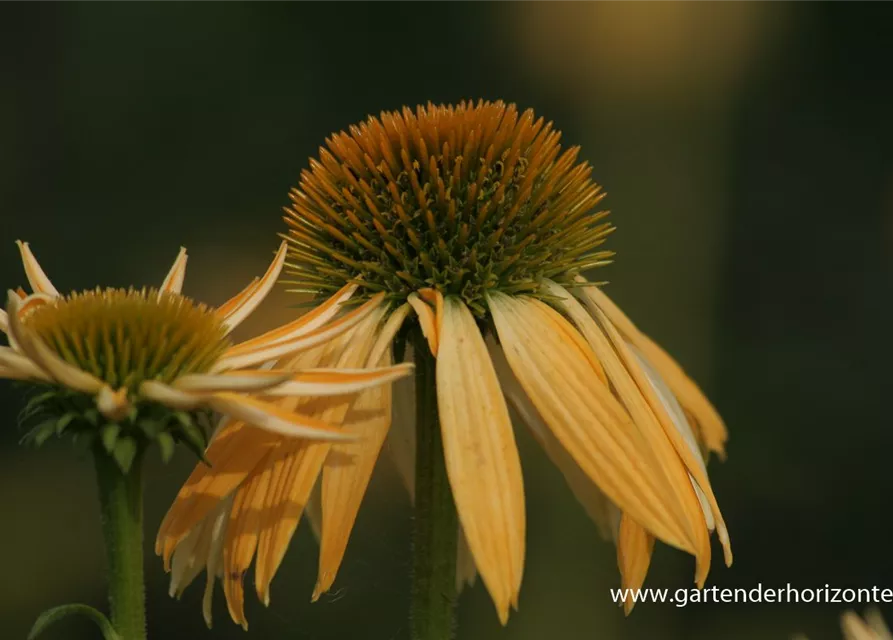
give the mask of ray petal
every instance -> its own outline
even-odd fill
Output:
[[[667,543],[694,554],[695,546],[674,508],[669,510],[664,475],[652,465],[648,448],[628,414],[595,374],[591,362],[594,358],[587,345],[573,338],[580,335],[560,314],[537,300],[510,297],[502,294],[491,294],[488,299],[498,335],[511,369],[546,424],[568,453],[614,504],[631,515]]]
[[[16,241],[20,252],[27,278],[32,289],[35,292],[47,294],[54,297],[58,297],[59,293],[48,278],[30,249],[28,242]]]
[[[544,285],[585,338],[603,367],[614,392],[629,414],[647,446],[653,465],[664,473],[667,498],[677,511],[677,518],[686,526],[688,538],[695,544],[697,562],[696,581],[699,587],[703,584],[710,566],[711,552],[708,527],[696,488],[692,483],[689,473],[661,420],[665,418],[663,407],[654,402],[649,385],[629,365],[622,353],[618,354],[610,337],[612,327],[600,327],[581,304],[564,289],[553,282],[545,281]],[[649,386],[646,390],[639,388],[643,383]]]
[[[312,600],[330,589],[340,567],[357,515],[391,422],[391,389],[389,385],[376,387],[361,393],[344,418],[345,428],[360,438],[354,443],[334,445],[325,466],[321,491],[322,519],[318,578]],[[402,313],[389,317],[376,337],[374,344],[369,344],[367,365],[389,365],[392,361],[391,344],[405,317]]]
[[[253,366],[312,348],[330,341],[342,335],[354,327],[379,307],[384,299],[384,294],[378,294],[358,308],[327,325],[294,339],[265,346],[252,348],[244,348],[240,345],[236,345],[227,351],[215,367],[215,371],[220,371]]]
[[[9,347],[0,347],[0,368],[9,373],[5,377],[21,380],[34,380],[44,382],[51,382],[52,380],[43,370],[26,357]]]
[[[194,393],[205,393],[221,391],[249,392],[256,392],[270,389],[290,380],[292,376],[286,372],[276,372],[268,370],[249,370],[247,371],[230,371],[217,374],[191,374],[179,377],[173,384],[173,388],[182,391]]]
[[[408,301],[417,315],[424,336],[427,340],[431,353],[436,357],[438,349],[438,332],[435,313],[430,306],[423,301],[417,294],[413,293],[408,296]]]
[[[159,297],[165,293],[181,294],[185,276],[186,265],[188,258],[185,247],[181,247],[178,255],[169,272],[163,282],[159,291]]]
[[[215,410],[239,420],[277,434],[311,440],[340,441],[354,440],[356,436],[311,417],[299,415],[283,409],[273,404],[243,395],[227,392],[219,392],[209,396],[208,405]]]
[[[706,397],[673,358],[641,331],[636,326],[610,298],[597,286],[581,287],[577,292],[592,312],[601,311],[621,333],[625,339],[639,349],[666,382],[683,407],[695,416],[701,428],[702,436],[708,448],[723,457],[728,434],[725,424],[717,411]]]
[[[349,371],[333,369],[326,371],[319,371],[306,370],[294,375],[291,380],[284,382],[265,393],[271,396],[325,396],[354,394],[375,387],[385,385],[406,377],[412,373],[414,367],[410,362],[398,365]]]
[[[207,403],[207,396],[181,390],[156,380],[146,380],[139,385],[139,396],[154,401],[171,408],[187,411],[195,409]]]
[[[524,491],[519,457],[506,404],[483,338],[470,311],[461,301],[448,297],[445,302],[442,332],[436,368],[437,393],[446,466],[460,521],[477,568],[495,604],[502,624],[507,622],[510,604],[516,603],[523,572],[525,537]]]
[[[630,591],[638,591],[643,585],[650,565],[655,539],[647,530],[624,513],[620,521],[617,544],[617,556],[618,566],[621,576],[621,587],[627,595]],[[629,615],[635,604],[635,600],[628,595],[623,603],[625,615]]]
[[[324,302],[317,306],[294,321],[256,337],[245,341],[238,345],[240,349],[248,349],[261,347],[288,341],[297,338],[323,326],[341,311],[343,303],[349,300],[358,286],[351,284],[345,286]]]
[[[223,315],[223,323],[230,332],[250,315],[270,292],[280,274],[286,258],[287,244],[284,240],[280,246],[273,261],[267,271],[257,284],[253,286],[249,292],[242,299]]]

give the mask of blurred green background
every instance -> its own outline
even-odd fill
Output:
[[[893,587],[893,561],[886,518],[890,463],[891,258],[893,254],[893,98],[890,4],[463,3],[449,4],[3,4],[0,12],[0,281],[5,288],[25,283],[13,240],[28,240],[60,290],[161,282],[181,243],[191,250],[186,293],[218,304],[265,268],[283,225],[278,208],[325,136],[383,108],[480,97],[513,101],[555,121],[567,144],[579,144],[610,195],[617,262],[602,272],[616,301],[683,363],[719,406],[731,429],[728,462],[710,464],[714,485],[730,527],[737,561],[729,570],[716,561],[708,583],[722,587]],[[613,547],[603,543],[543,454],[520,432],[529,514],[527,566],[519,611],[503,630],[481,585],[461,595],[459,640],[787,638],[799,629],[815,640],[838,637],[839,604],[639,605],[627,620],[607,595],[618,583]],[[333,593],[310,605],[317,550],[307,527],[302,525],[274,584],[272,607],[266,610],[248,593],[248,635],[229,621],[219,592],[214,631],[203,628],[200,584],[173,602],[158,559],[147,554],[149,628],[154,638],[406,639],[409,507],[391,464],[380,464]],[[91,464],[57,443],[37,452],[17,446],[18,393],[5,383],[0,386],[0,535],[5,577],[0,583],[0,637],[21,639],[40,610],[73,600],[104,606],[103,562]],[[193,461],[184,451],[171,466],[151,465],[147,515],[151,536]],[[647,586],[689,587],[694,563],[677,551],[658,549]],[[291,316],[289,296],[277,291],[247,329],[265,328]],[[90,624],[70,620],[47,638],[96,638]]]

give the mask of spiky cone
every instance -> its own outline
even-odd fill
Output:
[[[254,469],[215,493],[220,516],[259,537],[285,526],[290,535],[319,475],[322,518],[316,597],[333,585],[353,523],[383,441],[387,437],[416,504],[454,500],[460,525],[429,535],[450,520],[444,507],[442,521],[417,512],[415,540],[440,538],[438,554],[452,548],[453,558],[426,563],[416,558],[415,584],[440,584],[438,598],[425,588],[416,589],[415,617],[425,614],[425,607],[451,607],[452,590],[480,575],[504,624],[518,599],[524,566],[525,512],[521,467],[509,413],[511,403],[567,479],[570,488],[605,533],[616,540],[623,584],[636,587],[645,579],[655,538],[696,556],[696,584],[703,584],[711,562],[710,531],[717,530],[728,564],[732,558],[727,531],[706,472],[706,451],[722,452],[727,432],[718,414],[680,367],[626,318],[599,287],[584,280],[581,273],[608,263],[612,254],[600,248],[612,228],[597,207],[604,194],[590,178],[590,165],[577,162],[578,148],[562,151],[552,124],[499,102],[478,102],[385,113],[332,136],[291,193],[286,215],[290,290],[324,295],[355,285],[357,300],[386,296],[379,319],[355,328],[350,339],[401,360],[406,342],[416,342],[410,357],[420,364],[414,396],[427,406],[416,415],[399,411],[374,425],[375,436],[356,443],[348,465],[338,444],[298,467],[305,472],[287,518],[273,507],[294,484],[273,482],[249,489],[249,478],[277,473],[277,459],[254,451],[251,463],[220,461],[214,469]],[[439,487],[429,451],[418,466],[416,449],[438,445],[452,495],[418,495],[422,478],[425,492]],[[254,504],[263,506],[260,523],[237,520],[230,498],[251,490]],[[446,638],[453,632],[447,621],[437,629],[412,629],[414,638]],[[225,559],[238,545],[228,534],[214,554]],[[421,376],[422,363],[432,358],[434,376]],[[257,587],[262,599],[268,588],[268,570]],[[390,407],[391,389],[376,401]],[[439,428],[438,438],[416,430]]]
[[[61,296],[39,265],[27,243],[18,242],[31,292],[10,291],[6,311],[0,311],[0,330],[8,336],[9,346],[0,348],[0,377],[24,382],[40,390],[29,403],[25,418],[45,417],[25,438],[39,445],[53,434],[73,436],[89,445],[96,457],[108,547],[130,555],[130,559],[109,557],[110,564],[139,563],[139,576],[130,576],[120,591],[139,591],[140,603],[131,602],[130,609],[141,607],[142,578],[141,523],[140,463],[144,451],[155,442],[166,459],[180,440],[203,456],[208,436],[201,420],[212,412],[223,414],[230,431],[241,429],[303,442],[349,442],[357,436],[311,415],[296,412],[283,405],[300,397],[352,394],[390,382],[411,372],[411,364],[365,370],[284,369],[267,366],[286,356],[299,354],[336,340],[378,312],[383,296],[378,296],[336,319],[338,303],[349,298],[355,287],[346,287],[325,310],[233,346],[227,336],[257,307],[273,287],[286,259],[286,245],[282,243],[267,273],[217,309],[201,305],[181,295],[188,254],[182,250],[160,288],[137,290],[100,289]],[[116,573],[127,568],[111,566],[113,593]]]

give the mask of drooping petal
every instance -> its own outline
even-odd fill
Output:
[[[7,314],[5,310],[0,309],[0,331],[7,335],[9,332],[9,323]]]
[[[215,371],[222,371],[230,369],[236,369],[253,366],[291,354],[300,352],[330,341],[351,329],[379,307],[384,299],[384,294],[378,294],[358,308],[335,321],[325,326],[293,339],[264,346],[245,348],[241,345],[237,345],[228,350],[215,367]]]
[[[841,625],[845,640],[889,640],[893,637],[880,614],[876,609],[870,609],[866,612],[865,621],[852,611],[846,611],[841,618]]]
[[[617,541],[617,556],[618,566],[621,576],[621,587],[627,595],[623,602],[624,612],[629,615],[635,604],[635,600],[628,595],[631,591],[636,591],[642,588],[650,565],[655,539],[647,530],[625,514],[621,517]]]
[[[202,608],[203,617],[208,628],[212,628],[212,608],[214,587],[216,579],[223,576],[223,548],[226,536],[227,525],[229,521],[233,502],[232,495],[220,502],[219,507],[208,516],[211,527],[211,537],[206,567],[206,581],[205,590],[203,595]]]
[[[318,580],[312,597],[314,601],[331,587],[343,559],[350,535],[391,421],[391,386],[379,386],[362,392],[344,418],[345,429],[359,436],[355,443],[333,445],[323,472],[321,492],[322,518]],[[368,342],[367,366],[389,365],[392,360],[390,349],[395,335],[402,325],[406,314],[399,311],[389,317],[375,337],[374,343]]]
[[[67,387],[86,394],[96,394],[103,388],[104,383],[92,375],[67,363],[60,358],[45,345],[42,340],[23,326],[20,315],[20,308],[23,302],[14,292],[10,291],[8,301],[7,309],[10,322],[10,332],[26,356],[54,380]]]
[[[659,346],[638,329],[635,325],[609,297],[598,286],[587,286],[577,290],[591,311],[600,310],[620,332],[628,342],[637,347],[660,374],[684,408],[695,416],[701,428],[702,436],[708,448],[724,458],[725,443],[728,438],[728,432],[722,419],[711,403],[677,363]]]
[[[192,529],[241,484],[248,475],[267,454],[281,442],[281,436],[240,422],[228,422],[212,440],[204,455],[209,464],[199,463],[182,487],[162,523],[156,539],[155,553],[163,556],[166,570],[170,570],[170,559],[174,550]]]
[[[460,521],[477,568],[495,604],[502,624],[507,622],[510,605],[516,603],[523,573],[525,538],[524,490],[519,457],[506,404],[485,343],[471,313],[461,301],[448,297],[445,304],[436,371],[438,404],[446,465]]]
[[[355,440],[356,436],[319,420],[306,416],[302,416],[283,409],[276,405],[243,395],[227,392],[221,392],[210,395],[207,402],[210,407],[233,418],[277,434],[311,440],[340,441]]]
[[[54,297],[58,297],[59,293],[48,278],[36,259],[31,250],[28,243],[17,240],[16,243],[19,249],[27,278],[31,287],[34,292],[47,294]]]
[[[248,477],[235,494],[229,520],[223,549],[224,571],[224,590],[230,615],[233,620],[247,631],[248,625],[244,612],[244,588],[243,579],[252,561],[257,545],[262,506],[266,498],[271,476],[272,468],[268,459],[262,459],[256,470]]]
[[[357,370],[306,370],[294,375],[291,380],[287,381],[268,391],[267,395],[276,396],[291,395],[324,396],[353,394],[375,387],[389,384],[411,374],[414,366],[410,363],[403,363],[398,365]]]
[[[229,371],[217,374],[191,374],[182,376],[176,379],[172,385],[175,389],[192,393],[208,393],[222,391],[229,391],[249,393],[267,390],[278,386],[291,379],[291,375],[285,372],[266,370],[248,370],[246,371]]]
[[[257,284],[251,287],[250,291],[223,315],[223,323],[230,332],[250,315],[270,292],[280,274],[286,258],[287,243],[283,241],[273,261],[267,271]]]
[[[297,338],[323,326],[340,312],[343,304],[348,301],[358,286],[351,284],[345,286],[324,302],[290,323],[251,339],[245,341],[239,344],[239,348],[245,350],[253,348],[269,346]]]
[[[573,327],[553,309],[534,299],[514,298],[501,294],[490,294],[488,300],[499,338],[510,366],[525,392],[549,428],[565,449],[614,504],[632,516],[667,543],[692,553],[696,548],[676,510],[671,508],[663,475],[653,464],[648,447],[625,410],[595,374],[592,352]]]
[[[109,385],[104,385],[100,390],[95,399],[97,408],[102,415],[108,419],[114,421],[121,420],[127,416],[132,406],[128,397],[128,392],[127,388],[122,388],[115,392]]]
[[[589,478],[549,429],[537,411],[512,372],[501,348],[488,340],[489,351],[506,398],[555,466],[559,469],[572,492],[596,526],[603,539],[615,542],[617,528],[619,524],[620,513],[593,481]]]
[[[561,287],[554,283],[545,280],[544,285],[547,291],[578,328],[601,363],[615,394],[628,412],[646,445],[653,465],[663,472],[667,490],[666,495],[676,510],[676,516],[686,527],[688,538],[695,546],[697,563],[696,582],[702,586],[710,567],[711,551],[707,523],[697,493],[686,468],[660,420],[665,417],[663,407],[649,401],[650,389],[640,389],[640,385],[648,383],[641,380],[617,351],[609,338],[611,327],[601,328],[577,300]]]
[[[159,296],[168,293],[180,294],[184,283],[186,266],[188,258],[185,247],[181,247],[178,255],[169,272],[163,282],[159,291]]]
[[[686,441],[685,433],[687,424],[684,415],[674,416],[668,397],[662,398],[656,380],[666,389],[667,385],[661,378],[657,369],[651,366],[646,356],[637,357],[610,319],[598,306],[591,306],[591,310],[609,338],[655,414],[668,438],[700,491],[696,494],[700,500],[705,499],[709,507],[708,511],[712,514],[712,522],[707,522],[714,525],[724,550],[724,558],[727,565],[731,565],[733,557],[728,532],[706,472],[706,468],[698,447]],[[641,366],[648,361],[652,376]]]

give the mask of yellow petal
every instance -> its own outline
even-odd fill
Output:
[[[619,523],[620,513],[597,486],[584,472],[551,432],[521,387],[511,370],[500,347],[488,341],[489,351],[507,400],[516,410],[522,422],[526,425],[552,462],[558,468],[575,497],[595,524],[602,538],[609,541],[614,541]]]
[[[621,517],[617,543],[617,556],[618,566],[621,576],[621,589],[634,591],[642,588],[650,565],[654,544],[654,537],[644,528],[625,514]],[[635,604],[635,600],[631,597],[627,596],[623,603],[625,615],[629,615]]]
[[[879,610],[875,607],[870,607],[865,611],[864,618],[868,625],[876,635],[878,640],[893,640],[893,635],[883,618]]]
[[[477,568],[495,604],[502,624],[507,622],[510,604],[516,603],[523,573],[525,538],[524,490],[519,457],[506,404],[483,338],[471,313],[461,301],[449,297],[445,302],[443,323],[436,368],[437,396],[446,466],[460,521]]]
[[[9,323],[7,314],[5,310],[0,309],[0,330],[5,334],[9,334]]]
[[[178,255],[169,272],[163,282],[159,292],[159,296],[165,293],[181,294],[185,276],[186,265],[188,258],[185,247],[181,247]]]
[[[841,624],[845,640],[886,640],[891,636],[885,626],[881,629],[881,633],[879,633],[852,611],[846,611],[841,618]],[[882,626],[884,621],[881,621]]]
[[[41,369],[30,360],[13,349],[8,347],[0,347],[0,368],[7,373],[2,377],[21,380],[35,380],[43,382],[50,382],[51,378]]]
[[[274,462],[273,471],[272,489],[268,494],[260,524],[255,573],[255,586],[259,600],[268,605],[270,601],[270,584],[283,559],[330,449],[330,443],[312,443],[297,440],[286,444],[282,455]]]
[[[231,422],[212,440],[204,456],[210,464],[199,463],[182,487],[162,523],[156,541],[155,552],[163,557],[166,569],[170,568],[170,558],[174,550],[190,531],[227,496],[238,487],[264,457],[282,441],[282,437],[239,422]]]
[[[273,288],[285,262],[286,257],[287,243],[283,241],[272,263],[262,278],[242,299],[223,315],[223,322],[226,328],[231,331],[253,312]]]
[[[427,340],[431,352],[436,358],[438,347],[438,332],[435,313],[426,303],[422,301],[416,293],[413,293],[408,296],[407,300],[416,313],[424,336]]]
[[[652,466],[663,471],[668,505],[672,505],[677,518],[685,529],[690,543],[695,547],[697,562],[696,583],[702,586],[710,567],[711,551],[707,523],[699,499],[688,472],[674,446],[672,439],[678,433],[668,434],[661,420],[669,420],[662,404],[655,401],[649,382],[641,378],[622,355],[624,345],[612,344],[612,326],[600,327],[578,301],[561,287],[546,280],[546,289],[576,325],[601,363],[614,392],[629,414],[647,446]]]
[[[243,578],[251,563],[256,549],[262,506],[266,498],[271,476],[271,466],[262,459],[256,471],[249,476],[235,494],[226,533],[223,549],[224,571],[224,591],[232,620],[247,630],[248,626],[244,613],[244,591]]]
[[[208,399],[208,405],[216,411],[268,431],[286,436],[314,440],[339,441],[354,440],[356,436],[319,420],[293,413],[273,404],[243,395],[226,392],[219,392],[211,395]]]
[[[31,287],[34,292],[43,293],[54,297],[58,297],[59,293],[46,275],[33,254],[27,242],[16,241],[20,252],[27,278]]]
[[[218,577],[223,577],[223,550],[227,526],[231,513],[233,498],[231,496],[220,502],[219,507],[208,516],[211,529],[211,538],[206,567],[206,582],[202,605],[203,617],[208,628],[212,628],[212,614],[213,592],[215,582]]]
[[[245,371],[229,371],[217,374],[190,374],[177,378],[172,385],[174,389],[192,393],[205,393],[221,391],[250,392],[256,392],[276,387],[291,379],[291,375],[286,372],[276,372],[268,370],[249,370]]]
[[[95,400],[97,408],[102,415],[108,419],[113,421],[117,421],[121,420],[129,414],[132,405],[129,400],[127,388],[122,388],[117,391],[113,391],[108,385],[104,385],[96,396]]]
[[[705,498],[712,516],[717,533],[724,550],[724,558],[727,565],[731,565],[733,557],[728,532],[709,480],[704,463],[696,446],[687,443],[683,433],[684,426],[675,422],[669,408],[668,398],[662,399],[654,380],[661,380],[659,370],[650,366],[654,374],[652,379],[643,367],[643,363],[651,361],[646,357],[638,358],[601,308],[594,304],[590,309],[608,336],[659,420],[662,428],[691,476],[701,491],[700,498]],[[705,574],[705,569],[699,572],[699,581]],[[677,418],[684,423],[684,415]]]
[[[323,326],[341,311],[343,303],[349,300],[358,286],[350,284],[345,286],[324,302],[317,306],[294,321],[283,326],[241,343],[237,345],[242,349],[254,348],[288,341],[308,333]]]
[[[186,411],[195,409],[206,403],[207,396],[177,389],[168,385],[155,380],[145,380],[140,385],[138,391],[140,397],[157,402],[168,407]]]
[[[391,420],[391,394],[389,386],[379,386],[360,393],[344,418],[344,430],[357,435],[357,442],[333,445],[323,471],[320,499],[322,513],[318,578],[312,598],[313,602],[331,587],[343,559],[349,538]],[[405,317],[405,313],[398,310],[398,314],[390,316],[377,334],[372,334],[358,346],[354,357],[368,366],[391,364],[391,344]]]
[[[660,347],[638,329],[613,301],[598,286],[588,286],[579,290],[591,312],[597,308],[614,324],[626,340],[638,348],[666,382],[683,407],[695,416],[701,429],[701,434],[708,448],[724,457],[724,449],[728,434],[725,424],[714,407],[678,364]]]
[[[412,363],[404,363],[399,365],[358,370],[335,369],[327,370],[305,370],[293,375],[291,379],[266,392],[268,395],[275,396],[298,395],[315,396],[344,395],[357,393],[372,388],[388,384],[410,375],[414,369]]]
[[[333,340],[356,326],[379,307],[383,301],[385,294],[377,294],[360,307],[325,326],[293,339],[264,346],[246,348],[241,345],[237,345],[229,349],[215,367],[215,371],[220,371],[253,366],[312,348]]]
[[[224,317],[231,313],[247,299],[257,287],[260,280],[260,277],[255,277],[244,289],[221,305],[216,310],[219,315]]]
[[[565,449],[614,504],[632,516],[667,543],[694,554],[694,547],[675,510],[667,505],[666,482],[661,471],[653,466],[649,448],[627,413],[596,375],[591,363],[594,357],[575,329],[559,314],[541,302],[527,298],[514,298],[501,294],[490,294],[488,300],[499,338],[510,366],[525,392],[549,428]]]

